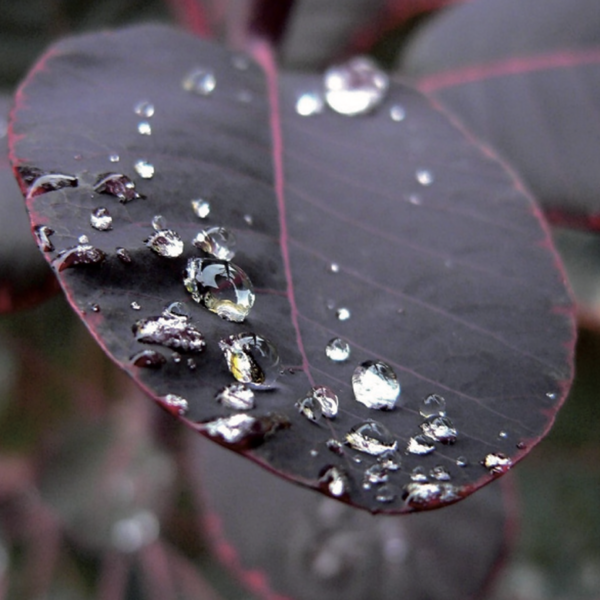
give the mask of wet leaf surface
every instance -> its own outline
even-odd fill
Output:
[[[492,145],[511,162],[539,200],[552,221],[570,226],[600,228],[600,203],[598,199],[600,160],[596,151],[600,108],[600,39],[598,35],[600,15],[595,0],[578,0],[568,3],[558,0],[542,2],[536,0],[499,2],[492,0],[479,0],[449,10],[433,21],[415,37],[401,65],[401,70],[415,79],[422,90],[431,93],[456,114],[475,134]]]
[[[239,451],[280,474],[371,511],[400,512],[432,508],[460,499],[509,468],[547,431],[570,383],[573,336],[572,308],[551,243],[532,202],[496,160],[478,148],[416,92],[393,82],[380,106],[367,116],[349,117],[330,110],[307,117],[296,113],[297,96],[320,87],[319,77],[282,76],[277,98],[272,70],[204,41],[165,28],[149,27],[71,39],[51,48],[19,91],[12,140],[13,155],[34,225],[50,227],[53,249],[44,253],[57,271],[69,299],[105,350],[169,411],[205,435]],[[251,310],[243,323],[225,320],[193,301],[192,294],[213,308],[231,312],[231,307],[197,286],[198,277],[219,271],[240,293],[245,279],[226,263],[206,257],[192,242],[201,229],[225,227],[238,238],[234,262],[252,281],[255,293],[237,299]],[[235,382],[230,371],[253,379],[255,408],[241,413],[215,400],[225,387]],[[295,405],[315,388],[328,387],[338,398],[338,411],[310,400],[316,423]],[[326,356],[326,346],[337,336],[350,345],[350,359],[338,362]],[[433,393],[445,398],[445,415],[421,416],[422,402]],[[380,494],[379,483],[364,487],[366,472],[385,470],[392,493]],[[113,228],[99,231],[90,225],[90,215],[100,207],[109,210]],[[366,384],[379,386],[378,401],[356,402]],[[351,381],[358,365],[371,374],[369,380]],[[153,114],[138,115],[141,100],[153,103]],[[272,389],[263,389],[278,369],[282,370]],[[424,481],[411,480],[415,468],[425,473]],[[140,133],[139,122],[148,122],[152,134]],[[432,446],[425,456],[406,451]],[[393,411],[369,408],[376,403],[391,407]],[[149,323],[153,323],[155,340],[147,338]]]

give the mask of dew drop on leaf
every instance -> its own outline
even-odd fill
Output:
[[[333,273],[339,273],[340,269],[340,268],[338,263],[331,263],[329,267],[329,270]]]
[[[420,402],[419,411],[422,417],[427,418],[438,416],[446,416],[446,400],[441,396],[437,394],[430,394]]]
[[[92,312],[97,313],[99,313],[101,310],[100,306],[96,303],[92,304],[91,304],[90,308]]]
[[[339,441],[335,439],[329,439],[326,443],[327,448],[334,453],[338,455],[343,455],[344,451],[343,448],[343,444]]]
[[[403,497],[406,503],[411,506],[427,507],[439,503],[447,503],[458,499],[459,495],[457,490],[454,485],[446,483],[415,483],[408,483],[404,488]]]
[[[183,253],[184,247],[183,241],[177,232],[167,229],[157,231],[148,238],[145,242],[148,247],[160,256],[168,258],[174,258],[178,257]]]
[[[381,454],[377,457],[378,463],[388,471],[398,471],[401,467],[401,459],[397,451],[396,450],[392,451],[387,451]]]
[[[116,163],[120,161],[120,156],[117,154],[110,154],[109,157],[109,161],[112,163]]]
[[[192,199],[191,202],[192,209],[194,213],[197,217],[201,219],[205,219],[209,216],[211,208],[210,204],[208,201],[201,199]]]
[[[314,387],[301,399],[297,401],[296,406],[299,412],[309,420],[316,423],[323,417],[330,419],[335,418],[338,412],[339,403],[337,395],[328,386],[321,386],[319,387]]]
[[[379,485],[384,483],[389,480],[389,474],[386,468],[377,463],[365,470],[363,481],[363,489],[370,489],[374,485]]]
[[[197,366],[195,360],[192,358],[188,358],[186,362],[187,365],[189,370],[191,371],[195,370]]]
[[[340,498],[348,493],[348,483],[347,478],[344,473],[340,468],[333,466],[329,467],[326,467],[319,476],[319,486],[331,495],[337,498]]]
[[[211,422],[205,423],[204,427],[207,433],[212,437],[218,437],[231,444],[239,443],[252,433],[257,423],[257,418],[241,413],[226,417],[217,419]]]
[[[157,232],[163,230],[167,228],[167,222],[165,218],[161,215],[156,215],[152,218],[151,223],[151,225],[153,229]]]
[[[323,113],[324,107],[324,101],[321,95],[315,92],[307,92],[300,95],[297,99],[295,109],[297,114],[301,116],[310,116]]]
[[[230,384],[220,389],[215,396],[216,401],[220,403],[227,408],[238,410],[249,410],[255,407],[255,396],[253,391],[244,385],[233,383],[235,384]]]
[[[174,315],[166,311],[161,316],[145,318],[136,322],[132,329],[137,341],[142,343],[157,344],[181,351],[198,353],[203,351],[206,345],[203,334],[194,326],[190,322],[188,317]]]
[[[213,227],[199,232],[193,240],[193,244],[198,248],[216,258],[221,260],[230,261],[235,255],[236,240],[234,234],[222,227]]]
[[[130,357],[130,361],[134,366],[138,367],[156,369],[161,367],[167,362],[165,357],[160,353],[153,350],[143,350]]]
[[[56,191],[68,187],[78,187],[78,180],[75,176],[59,173],[45,173],[39,169],[23,166],[17,168],[20,177],[27,186],[27,200],[45,193]]]
[[[91,226],[99,231],[107,231],[112,229],[113,221],[112,217],[107,209],[103,207],[98,207],[91,213],[90,218],[90,222]]]
[[[377,489],[376,498],[377,501],[383,503],[390,503],[394,501],[397,497],[399,492],[396,486],[389,484],[385,484]]]
[[[324,77],[325,98],[328,105],[337,113],[350,116],[365,114],[373,110],[381,104],[385,98],[389,84],[389,78],[372,60],[366,57],[356,57],[343,64],[333,66],[326,71]]]
[[[85,265],[89,265],[101,263],[106,258],[106,254],[101,250],[89,244],[79,244],[79,245],[62,250],[52,262],[53,267],[59,272],[69,268]]]
[[[411,472],[410,477],[412,481],[422,483],[427,481],[428,477],[425,470],[423,466],[416,466]]]
[[[349,343],[344,340],[340,338],[332,338],[328,343],[325,349],[326,356],[331,360],[335,362],[341,362],[346,361],[350,357],[351,353],[351,349]]]
[[[125,248],[121,247],[117,247],[116,250],[117,257],[118,257],[120,261],[126,264],[130,264],[132,261],[131,257],[129,253]]]
[[[432,172],[428,170],[424,169],[417,170],[415,175],[418,182],[423,186],[430,186],[434,181],[434,177]]]
[[[421,456],[426,455],[432,453],[435,449],[434,443],[432,439],[424,435],[417,435],[417,436],[410,438],[406,450],[407,453]]]
[[[344,307],[337,309],[336,314],[337,319],[341,321],[346,321],[350,319],[351,315],[351,314],[350,310]]]
[[[396,105],[392,106],[390,110],[390,116],[393,121],[398,122],[403,121],[406,117],[406,113],[404,108],[400,105],[396,104]]]
[[[203,96],[207,96],[211,94],[216,87],[216,79],[214,75],[211,71],[204,68],[195,68],[188,72],[182,81],[182,88],[186,91],[194,93]]]
[[[279,355],[274,345],[264,337],[251,333],[241,333],[232,335],[220,341],[219,346],[223,353],[229,370],[236,380],[257,389],[267,389],[272,388],[280,374],[280,362]]]
[[[254,304],[255,297],[251,281],[242,269],[229,262],[211,258],[201,259],[196,258],[188,260],[184,284],[187,290],[195,301],[204,305],[207,309],[228,320],[238,322],[244,321]]]
[[[167,394],[159,399],[162,404],[169,408],[173,409],[178,414],[182,416],[188,412],[189,408],[188,401],[182,397],[178,395],[172,394]]]
[[[370,420],[355,426],[345,435],[345,443],[355,450],[372,455],[377,456],[389,451],[395,451],[397,447],[397,441],[389,430],[385,426],[378,422]]]
[[[150,136],[152,133],[152,129],[151,124],[147,121],[142,121],[138,123],[137,128],[139,134],[144,135]]]
[[[150,102],[146,100],[141,100],[134,106],[134,110],[135,114],[143,118],[150,118],[154,115],[155,111],[154,105]]]
[[[457,437],[457,431],[452,422],[448,417],[440,416],[436,416],[428,419],[423,423],[421,425],[421,429],[426,436],[434,440],[443,444],[455,444]]]
[[[456,465],[462,468],[466,467],[469,463],[467,458],[463,456],[459,456],[456,460]]]
[[[144,159],[138,159],[134,164],[134,168],[140,177],[144,179],[150,179],[154,176],[155,168],[153,164]]]
[[[504,473],[509,470],[512,465],[512,462],[510,458],[501,453],[491,453],[487,455],[482,463],[491,473],[496,474],[500,474]]]
[[[501,439],[507,439],[508,437],[508,433],[505,431],[501,431],[498,433],[498,437]]]
[[[46,225],[38,225],[33,228],[33,230],[37,243],[41,250],[45,252],[49,252],[54,251],[54,246],[50,238],[54,233],[55,233],[53,229]]]
[[[78,243],[83,245],[88,244],[89,244],[89,238],[85,235],[80,235],[78,238]]]
[[[103,194],[111,195],[119,199],[120,202],[124,203],[144,197],[137,192],[135,184],[130,178],[123,174],[117,173],[106,173],[99,176],[94,186],[94,191]]]
[[[251,227],[252,225],[253,227],[253,219],[252,215],[248,214],[245,214],[243,218],[246,224]]]
[[[355,399],[369,408],[374,409],[379,409],[390,410],[395,407],[399,397],[401,389],[396,375],[391,367],[382,361],[366,361],[357,367],[354,372],[352,378],[352,383]]]
[[[440,465],[437,465],[431,469],[430,473],[430,477],[438,481],[448,481],[451,479],[451,475],[445,467]]]

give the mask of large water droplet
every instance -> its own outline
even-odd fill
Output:
[[[222,227],[215,227],[199,232],[194,239],[193,243],[196,247],[220,260],[230,261],[235,255],[236,240],[234,234]]]
[[[233,415],[217,419],[200,425],[200,429],[205,431],[209,436],[219,438],[228,443],[240,447],[244,447],[255,446],[263,442],[269,436],[281,428],[289,427],[289,420],[284,416],[270,413],[266,415],[258,417],[254,417],[244,413],[238,413]]]
[[[165,357],[160,353],[153,350],[143,350],[130,357],[130,361],[134,366],[138,367],[156,369],[161,367],[167,362]]]
[[[434,479],[438,481],[448,481],[451,479],[451,475],[445,467],[441,465],[436,465],[438,466],[433,467],[430,472],[430,476]]]
[[[364,474],[363,483],[363,489],[370,489],[374,485],[381,485],[389,480],[389,474],[387,469],[380,464],[376,463],[367,469]]]
[[[144,198],[144,196],[138,193],[134,182],[125,175],[117,173],[106,173],[99,176],[94,186],[94,190],[98,193],[111,195],[119,199],[120,202],[125,203],[135,199]]]
[[[434,443],[432,439],[424,435],[417,435],[417,436],[410,438],[406,450],[408,453],[421,456],[426,455],[432,453],[435,449]]]
[[[385,97],[389,84],[389,80],[386,74],[378,68],[372,60],[366,57],[357,57],[343,64],[334,66],[326,71],[324,77],[325,97],[328,105],[335,111],[341,114],[352,116],[368,113],[381,104]]]
[[[311,388],[307,395],[296,403],[299,412],[312,422],[318,422],[322,417],[333,419],[337,415],[339,403],[337,395],[329,387],[323,386]]]
[[[452,422],[448,417],[437,416],[429,418],[429,419],[420,425],[424,434],[430,438],[443,444],[455,444],[457,437],[457,431]]]
[[[195,258],[188,260],[184,285],[195,301],[202,304],[209,310],[230,321],[241,322],[247,317],[254,303],[255,299],[252,283],[244,271],[230,262],[216,259],[201,259]]]
[[[427,507],[437,504],[443,504],[451,502],[459,498],[458,490],[454,485],[446,483],[409,483],[404,488],[403,496],[406,504],[410,506]]]
[[[177,232],[167,229],[154,232],[145,242],[147,246],[162,257],[173,258],[179,257],[183,253],[184,247],[183,241]]]
[[[251,333],[241,333],[227,337],[219,342],[219,346],[224,354],[228,368],[236,380],[257,389],[265,389],[272,388],[280,373],[279,356],[275,346],[264,337]]]
[[[99,207],[94,210],[91,214],[90,219],[90,223],[92,227],[100,231],[107,231],[112,229],[113,221],[112,217],[107,209],[103,207]]]
[[[401,389],[395,373],[390,366],[381,361],[366,361],[357,367],[354,372],[352,378],[352,384],[354,393],[356,400],[369,408],[390,410],[394,408],[398,400]]]
[[[138,123],[137,129],[139,134],[144,135],[148,135],[148,136],[152,134],[152,129],[151,124],[147,121],[142,121]]]
[[[201,199],[192,199],[191,202],[192,209],[194,213],[198,218],[203,219],[207,218],[209,216],[211,208],[210,204],[208,201]]]
[[[144,179],[150,179],[154,176],[155,168],[153,164],[144,159],[138,159],[134,164],[134,168],[140,177]]]
[[[442,396],[435,394],[430,394],[421,401],[419,408],[420,415],[427,418],[438,416],[446,416],[446,401]]]
[[[512,462],[510,458],[501,453],[491,453],[487,455],[482,463],[491,473],[496,474],[500,474],[504,473],[510,469],[512,465]]]
[[[150,102],[146,100],[142,100],[134,106],[134,110],[135,114],[143,118],[150,118],[154,115],[155,111],[154,105]]]
[[[299,96],[296,102],[296,111],[299,116],[310,116],[322,113],[324,108],[324,102],[323,98],[320,94],[313,92],[308,92]]]
[[[137,342],[162,345],[172,349],[200,353],[206,345],[203,334],[191,324],[189,317],[174,315],[166,311],[161,316],[145,318],[136,322],[132,328]]]
[[[230,384],[220,389],[215,396],[216,401],[228,408],[236,410],[249,410],[254,408],[255,403],[254,399],[255,397],[254,392],[243,384],[237,384]]]
[[[351,351],[350,345],[346,341],[339,338],[332,338],[328,343],[325,350],[327,357],[331,360],[335,362],[341,362],[345,361],[350,357]]]
[[[59,272],[68,268],[85,265],[97,264],[101,262],[106,258],[106,254],[101,250],[89,244],[79,244],[79,245],[62,250],[52,262],[53,267]]]
[[[182,86],[184,90],[204,96],[210,95],[214,90],[216,86],[216,78],[212,72],[204,68],[195,68],[188,72],[182,81]]]
[[[54,245],[49,238],[55,233],[53,229],[46,225],[38,225],[33,228],[34,234],[36,238],[37,243],[41,250],[45,252],[50,252],[55,250]]]
[[[124,263],[129,265],[132,261],[132,259],[129,253],[125,248],[121,247],[117,247],[116,250],[117,257]]]
[[[181,416],[185,415],[189,409],[188,401],[182,397],[178,395],[172,394],[167,394],[159,399],[161,403]]]
[[[397,442],[393,435],[385,426],[378,422],[371,420],[365,422],[353,427],[345,436],[345,440],[348,445],[354,449],[372,455],[377,456],[389,451],[395,451],[397,447]]]
[[[78,180],[75,176],[59,173],[45,173],[39,169],[23,166],[17,168],[20,177],[27,186],[27,198],[31,199],[42,194],[62,189],[68,187],[78,187]]]
[[[344,496],[348,493],[348,483],[347,478],[342,470],[337,467],[332,466],[325,468],[319,477],[319,486],[333,496],[337,498]]]

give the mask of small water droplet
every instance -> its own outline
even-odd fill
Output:
[[[109,161],[112,163],[116,163],[120,161],[120,157],[118,154],[114,153],[109,155]]]
[[[340,338],[333,338],[328,343],[325,349],[326,356],[331,360],[335,362],[342,362],[347,360],[351,354],[351,348],[348,342]]]
[[[249,60],[245,55],[237,54],[232,57],[232,64],[237,70],[244,71],[248,70],[250,64]]]
[[[125,248],[121,247],[117,247],[116,250],[117,257],[124,263],[129,265],[132,261],[131,257],[129,253]]]
[[[361,452],[377,456],[389,451],[395,451],[397,447],[397,442],[393,435],[385,426],[378,422],[371,420],[365,422],[355,426],[346,434],[345,439],[346,443],[352,448]]]
[[[303,116],[310,116],[320,114],[324,111],[324,100],[320,93],[312,92],[308,92],[300,95],[297,99],[295,108],[298,115]]]
[[[156,215],[152,218],[151,222],[152,228],[157,232],[158,232],[167,228],[167,222],[165,218],[161,215]]]
[[[106,258],[106,254],[101,250],[94,247],[88,244],[81,244],[76,246],[67,248],[61,251],[58,255],[52,262],[53,267],[59,272],[69,268],[84,265],[89,265],[101,263]]]
[[[366,361],[357,367],[354,372],[352,378],[352,383],[355,399],[369,408],[373,409],[390,410],[394,408],[398,400],[401,390],[400,385],[392,368],[382,361]]]
[[[230,262],[211,258],[203,259],[188,259],[184,285],[195,301],[204,305],[207,309],[228,320],[238,322],[244,321],[254,304],[255,298],[252,283],[244,271]]]
[[[417,170],[415,175],[418,182],[423,186],[430,186],[434,181],[434,177],[432,172],[428,170],[424,169]]]
[[[186,361],[187,366],[190,371],[194,371],[195,370],[197,366],[195,360],[192,358],[188,358]]]
[[[408,199],[410,203],[416,206],[420,206],[422,204],[422,200],[420,196],[416,194],[411,194]]]
[[[138,193],[134,182],[125,175],[117,173],[106,173],[99,176],[95,184],[93,189],[98,193],[111,195],[118,198],[121,203],[126,203],[135,199],[144,198],[144,196]]]
[[[462,468],[466,467],[469,463],[467,458],[463,456],[459,456],[456,460],[456,465]]]
[[[230,261],[235,255],[236,240],[234,234],[222,227],[214,227],[200,232],[196,235],[193,241],[194,246],[220,260]]]
[[[427,418],[438,416],[446,416],[446,400],[441,396],[437,394],[430,394],[421,401],[419,408],[420,415]]]
[[[158,538],[160,530],[159,522],[156,516],[152,512],[145,510],[140,510],[132,516],[117,520],[112,526],[110,532],[112,545],[119,551],[125,553],[133,553],[139,551],[153,542]]]
[[[421,429],[426,436],[434,440],[443,444],[455,444],[457,437],[457,431],[452,422],[448,417],[436,416],[428,419],[423,423],[421,425]]]
[[[179,353],[175,352],[173,352],[171,356],[172,359],[175,364],[180,364],[182,359],[181,355]]]
[[[552,400],[556,399],[557,398],[557,394],[553,392],[547,392],[546,395],[546,397]]]
[[[410,477],[412,481],[422,483],[427,481],[428,477],[425,470],[422,466],[416,466],[411,472]]]
[[[337,319],[341,321],[345,321],[350,319],[351,315],[351,314],[350,310],[344,307],[337,309],[336,314]]]
[[[339,264],[335,263],[331,263],[329,269],[332,273],[339,273],[340,269]]]
[[[454,485],[446,483],[419,483],[416,482],[407,484],[404,488],[403,497],[406,503],[410,506],[429,507],[433,505],[448,503],[458,499],[460,497],[457,489]]]
[[[137,341],[142,343],[157,344],[186,352],[202,352],[206,344],[203,335],[196,327],[192,325],[188,317],[174,315],[165,311],[161,316],[145,318],[136,322],[132,329]]]
[[[181,302],[176,301],[171,303],[164,309],[163,314],[170,317],[179,317],[190,318],[191,316],[189,311],[185,304]]]
[[[343,455],[344,451],[343,448],[343,444],[339,441],[335,439],[329,439],[326,443],[327,448],[334,453],[338,455]]]
[[[208,201],[201,199],[195,199],[191,201],[192,209],[194,213],[198,218],[203,219],[207,218],[209,216],[211,208],[210,204]]]
[[[365,470],[363,481],[363,489],[370,489],[374,485],[381,485],[389,480],[389,474],[386,468],[380,464],[376,463]]]
[[[49,252],[54,251],[55,248],[49,237],[55,233],[53,229],[46,225],[38,225],[33,228],[34,233],[37,243],[41,250],[45,252]]]
[[[174,394],[168,394],[158,399],[167,407],[173,409],[178,414],[182,416],[188,412],[189,408],[188,401],[182,397]]]
[[[438,466],[433,467],[430,472],[430,476],[434,479],[438,481],[448,481],[451,479],[451,475],[445,467],[441,465],[436,465]]]
[[[216,87],[216,78],[212,72],[204,68],[194,68],[186,75],[182,81],[182,86],[185,91],[192,92],[199,95],[206,96],[210,95]]]
[[[331,299],[330,299],[326,301],[326,306],[328,310],[333,310],[335,307],[335,301]]]
[[[132,301],[130,304],[131,309],[137,311],[141,310],[142,307],[141,306],[137,301]]]
[[[112,217],[107,209],[103,207],[97,207],[91,214],[90,219],[90,223],[92,227],[100,231],[107,231],[112,229],[113,221]]]
[[[148,135],[148,136],[152,134],[152,129],[151,124],[147,121],[142,121],[138,123],[137,128],[139,134],[144,135]]]
[[[163,366],[167,362],[165,357],[160,353],[153,350],[143,350],[130,357],[130,362],[137,367],[157,369]]]
[[[78,238],[78,243],[83,245],[88,244],[89,244],[89,238],[85,235],[80,235]]]
[[[134,106],[134,110],[135,114],[143,118],[150,118],[154,115],[155,111],[154,105],[150,102],[146,100],[141,100]]]
[[[319,454],[318,450],[314,449],[311,449],[310,452],[310,456],[314,458],[316,458]]]
[[[244,385],[233,383],[235,384],[230,384],[220,389],[215,396],[216,401],[228,408],[236,410],[249,410],[254,408],[255,402],[254,400],[255,396],[253,391]]]
[[[404,108],[400,105],[396,104],[390,108],[390,116],[393,121],[399,122],[403,121],[406,117],[406,112]]]
[[[174,258],[178,257],[183,253],[184,247],[183,241],[177,232],[167,229],[157,231],[150,236],[145,242],[148,247],[160,256],[170,258]]]
[[[373,110],[382,103],[388,90],[389,78],[372,60],[366,57],[356,57],[343,64],[337,65],[330,68],[325,72],[324,79],[325,97],[328,105],[337,113],[350,116],[365,114]]]
[[[95,304],[91,304],[90,307],[91,311],[95,313],[99,313],[101,310],[100,306],[98,304],[94,303]]]
[[[397,487],[393,485],[389,484],[385,484],[377,489],[376,498],[377,501],[383,503],[390,503],[396,500],[399,492]]]
[[[21,179],[27,186],[27,199],[31,199],[42,194],[62,189],[68,187],[78,187],[78,180],[75,176],[59,173],[45,173],[39,169],[25,166],[17,167],[17,171]]]
[[[268,389],[273,387],[280,373],[279,355],[274,345],[264,337],[251,333],[242,333],[232,335],[220,341],[219,346],[225,357],[229,370],[236,380],[257,389]]]
[[[408,443],[406,450],[406,452],[410,454],[422,456],[432,453],[435,449],[434,443],[432,439],[424,435],[418,435],[411,438]]]
[[[381,454],[377,457],[378,463],[383,467],[389,471],[398,471],[401,467],[401,459],[397,451],[387,451]]]
[[[501,453],[491,453],[487,455],[482,463],[491,473],[496,474],[500,474],[504,473],[510,469],[512,465],[512,462],[510,458]]]
[[[523,450],[527,448],[527,444],[524,442],[518,442],[516,445],[517,449]]]
[[[252,215],[249,214],[245,214],[243,218],[245,222],[248,226],[253,226],[253,219]]]
[[[338,498],[347,494],[348,483],[345,475],[341,469],[332,466],[325,468],[319,477],[319,484],[321,488],[326,490],[330,495]]]
[[[507,439],[508,437],[508,433],[505,431],[501,431],[498,433],[498,437],[501,439]]]
[[[144,179],[150,179],[154,176],[155,168],[153,164],[144,159],[138,159],[134,164],[134,168],[140,177]]]
[[[312,387],[305,397],[297,401],[295,405],[301,414],[311,421],[316,423],[323,417],[329,419],[333,419],[337,415],[339,403],[337,395],[328,386]]]

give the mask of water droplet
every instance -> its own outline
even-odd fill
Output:
[[[310,456],[314,458],[316,458],[319,454],[318,450],[314,449],[311,449],[310,452]]]
[[[344,451],[343,448],[343,444],[339,441],[335,439],[329,439],[326,443],[327,448],[334,453],[338,455],[343,455]]]
[[[396,104],[390,108],[390,116],[393,121],[398,122],[403,121],[406,117],[406,112],[404,108],[400,105]]]
[[[88,244],[81,244],[79,245],[62,250],[52,262],[53,267],[59,272],[69,268],[84,265],[98,264],[106,258],[106,254],[101,250],[94,247]]]
[[[322,417],[333,419],[337,415],[339,403],[337,395],[329,387],[323,386],[312,388],[305,397],[297,401],[295,405],[301,414],[311,421],[317,423]]]
[[[165,218],[161,215],[156,215],[152,218],[151,222],[152,228],[157,232],[158,232],[167,228],[167,222]]]
[[[516,444],[517,449],[523,450],[527,448],[527,444],[526,443],[521,441]]]
[[[319,477],[319,484],[321,488],[326,490],[331,495],[337,498],[341,497],[347,494],[348,483],[345,475],[342,470],[337,467],[332,466],[330,467],[326,467]]]
[[[78,243],[83,245],[88,244],[89,244],[89,238],[85,235],[80,235],[78,238]]]
[[[270,435],[282,428],[289,427],[290,423],[286,417],[275,414],[269,414],[259,417],[254,417],[244,413],[237,413],[230,416],[217,419],[200,425],[200,429],[205,431],[209,436],[219,438],[230,444],[245,447],[254,446],[262,442]]]
[[[424,435],[417,435],[417,436],[410,438],[409,442],[405,451],[411,454],[423,456],[432,453],[435,449],[433,440]]]
[[[296,113],[301,116],[310,116],[320,114],[323,112],[324,106],[324,99],[319,93],[313,92],[307,92],[299,96],[296,101]]]
[[[434,181],[434,177],[432,172],[428,170],[424,169],[417,170],[415,175],[417,180],[421,185],[426,186],[430,186]]]
[[[451,479],[451,475],[445,467],[440,465],[436,465],[438,466],[433,467],[430,472],[430,476],[434,479],[438,481],[448,481]]]
[[[138,159],[134,164],[134,168],[140,177],[144,179],[151,179],[154,175],[155,169],[153,164],[144,159]]]
[[[182,397],[174,394],[167,394],[159,399],[166,407],[175,410],[173,411],[182,416],[188,412],[189,408],[188,401]]]
[[[212,72],[203,68],[194,68],[185,76],[182,82],[182,86],[185,91],[192,92],[204,96],[210,95],[214,90],[216,86],[216,78]]]
[[[145,242],[147,246],[160,256],[170,258],[174,258],[178,257],[183,253],[184,247],[183,241],[177,232],[167,229],[157,231],[150,236]]]
[[[335,263],[331,263],[329,267],[329,270],[333,273],[339,273],[340,269],[339,264]]]
[[[142,121],[138,123],[137,128],[139,134],[144,135],[148,135],[148,136],[152,134],[152,129],[151,124],[147,121]]]
[[[33,231],[38,245],[42,251],[47,252],[54,251],[54,246],[49,237],[55,233],[53,229],[46,225],[39,225],[34,227]]]
[[[186,362],[187,366],[190,371],[194,371],[195,370],[197,366],[195,360],[192,358],[188,358]]]
[[[125,203],[135,199],[145,198],[136,191],[135,183],[129,179],[126,175],[115,173],[105,173],[100,175],[94,186],[94,190],[98,193],[111,195],[117,197],[121,203]]]
[[[491,453],[487,455],[482,463],[491,473],[496,474],[500,474],[504,473],[510,469],[512,465],[512,462],[510,458],[501,453]]]
[[[395,451],[397,447],[397,442],[393,435],[385,426],[378,422],[371,420],[365,422],[355,426],[346,434],[345,439],[346,443],[352,448],[361,452],[377,456],[389,451]]]
[[[437,416],[428,419],[428,420],[421,424],[421,429],[426,436],[434,440],[443,444],[455,444],[457,437],[457,431],[449,417]]]
[[[387,451],[381,454],[377,457],[378,463],[388,471],[398,471],[401,467],[401,459],[397,451]]]
[[[31,199],[42,194],[62,189],[68,187],[78,187],[78,180],[75,176],[59,173],[45,173],[39,169],[23,166],[17,168],[20,177],[24,183],[28,186],[27,195],[27,199]]]
[[[124,263],[129,265],[132,261],[131,257],[129,253],[125,248],[121,247],[117,247],[116,250],[117,257]]]
[[[253,408],[255,404],[254,399],[254,392],[243,384],[237,384],[230,384],[220,389],[215,396],[216,401],[228,408],[236,410],[249,410]]]
[[[384,483],[389,480],[389,474],[386,468],[377,463],[365,470],[363,481],[363,489],[370,489],[374,485],[379,485]]]
[[[194,213],[198,218],[203,219],[207,218],[209,216],[211,208],[209,202],[205,200],[201,199],[195,199],[191,201],[192,209]]]
[[[547,392],[546,395],[546,397],[552,400],[556,399],[557,398],[557,394],[553,392]]]
[[[255,299],[252,283],[244,271],[232,263],[216,259],[199,259],[195,258],[188,260],[184,285],[195,301],[202,304],[209,310],[230,321],[241,322],[247,317],[254,303]]]
[[[219,346],[224,354],[229,370],[237,381],[258,389],[267,389],[272,388],[280,373],[279,356],[277,351],[273,344],[262,336],[251,333],[240,333],[228,337],[219,341]]]
[[[91,311],[95,313],[99,313],[101,310],[100,306],[98,304],[94,303],[95,304],[91,304],[90,307]]]
[[[354,116],[368,113],[381,104],[385,97],[389,84],[389,80],[386,74],[378,68],[372,60],[366,57],[356,57],[343,64],[334,66],[326,71],[324,77],[325,96],[327,103],[335,112],[345,115]]]
[[[157,344],[186,352],[202,352],[206,344],[203,334],[191,324],[188,317],[174,315],[165,311],[161,316],[145,318],[136,322],[132,329],[137,341],[144,343]]]
[[[390,410],[394,408],[398,400],[401,389],[395,373],[390,366],[381,361],[366,361],[357,367],[354,372],[352,378],[352,383],[355,399],[369,408]]]
[[[160,526],[157,517],[151,512],[144,510],[140,510],[132,516],[116,521],[111,528],[110,532],[112,545],[120,552],[129,553],[133,553],[138,551],[155,541],[159,537]]]
[[[248,70],[250,63],[248,58],[243,55],[237,54],[232,57],[232,64],[237,70],[244,71]]]
[[[416,206],[420,206],[422,204],[422,200],[420,196],[416,194],[411,194],[408,199],[410,203]]]
[[[410,477],[412,481],[422,483],[427,481],[428,477],[425,470],[422,466],[416,466],[411,472]]]
[[[444,504],[456,500],[460,497],[457,489],[454,485],[446,483],[414,483],[407,484],[404,488],[403,497],[406,503],[411,506],[428,507],[437,504]]]
[[[187,308],[184,303],[176,301],[168,305],[163,312],[164,315],[179,317],[190,318],[191,316]]]
[[[335,362],[341,362],[346,361],[350,357],[351,353],[351,349],[349,344],[344,340],[340,338],[332,338],[328,343],[325,350],[326,356],[331,360]]]
[[[398,493],[398,489],[396,486],[389,484],[385,484],[378,488],[376,496],[376,501],[383,503],[390,503],[396,500]]]
[[[252,215],[249,214],[245,214],[243,218],[245,222],[248,226],[253,226],[253,219]]]
[[[336,316],[338,320],[343,321],[350,319],[351,315],[351,314],[350,310],[344,307],[340,308],[336,311]]]
[[[150,102],[146,100],[142,100],[137,103],[134,107],[135,114],[143,118],[150,118],[154,115],[155,111],[154,105]]]
[[[508,433],[505,431],[501,431],[498,433],[498,437],[502,439],[507,439],[508,437]]]
[[[175,364],[180,364],[182,359],[181,355],[179,353],[175,352],[173,352],[171,356],[172,359]]]
[[[431,394],[421,401],[419,408],[420,415],[427,418],[438,416],[446,416],[446,400],[442,396],[435,394]]]
[[[141,310],[142,307],[141,306],[137,301],[132,301],[130,304],[131,309],[137,311]]]
[[[117,154],[113,154],[109,155],[109,161],[112,163],[116,163],[120,161],[120,156]]]
[[[165,357],[160,353],[153,350],[143,350],[130,357],[130,362],[137,367],[157,369],[163,366],[167,362]]]
[[[459,456],[456,460],[456,465],[462,468],[466,467],[469,463],[467,458],[463,456]]]
[[[235,252],[236,240],[234,234],[222,227],[215,227],[199,232],[194,239],[193,243],[196,247],[218,259],[222,260],[229,261],[235,256]]]
[[[92,227],[100,231],[107,231],[112,229],[113,220],[107,208],[99,207],[94,210],[91,214],[90,219],[90,223]]]

